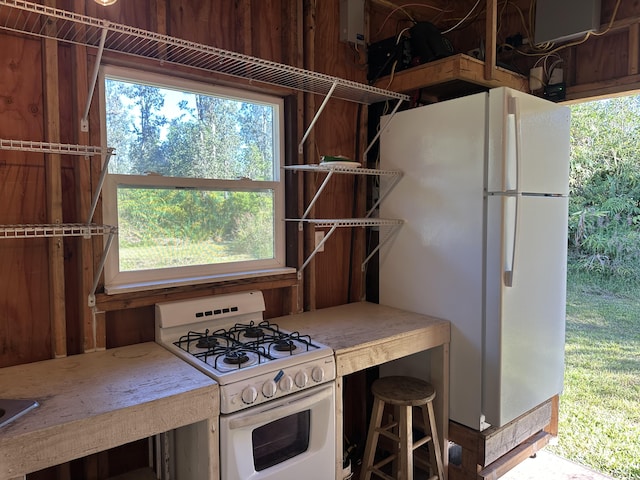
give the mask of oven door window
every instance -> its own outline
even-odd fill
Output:
[[[253,430],[252,435],[252,445],[255,471],[261,471],[281,463],[307,451],[309,446],[310,430],[310,409],[271,422]]]

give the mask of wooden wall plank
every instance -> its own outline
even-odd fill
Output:
[[[629,27],[628,40],[628,75],[634,75],[639,73],[640,49],[640,26],[638,23],[634,23]]]
[[[65,282],[64,283],[63,238],[52,238],[48,240],[49,248],[49,274],[50,284],[49,288],[52,329],[52,353],[55,358],[67,356],[66,341]],[[58,76],[58,62],[57,41],[49,39],[43,39],[43,70],[44,80],[43,84],[45,108],[45,140],[49,142],[60,143],[60,136],[59,112],[60,108],[58,94],[59,87]],[[47,210],[47,223],[63,223],[62,199],[61,166],[60,154],[47,154],[45,160]],[[49,6],[55,6],[55,1],[48,0],[44,3]],[[48,24],[45,29],[54,27]]]
[[[0,367],[47,359],[52,356],[51,327],[49,308],[49,280],[48,249],[46,239],[29,240],[0,240],[0,260],[3,270],[0,276]],[[3,35],[0,53],[0,138],[38,140],[43,139],[42,64],[41,42],[37,39],[25,39],[11,35]],[[45,223],[47,218],[46,210],[44,156],[40,154],[2,151],[0,155],[0,224],[29,223]]]
[[[224,0],[193,0],[189,1],[168,2],[169,34],[183,39],[234,51],[244,52],[244,32],[242,11],[237,8],[238,2],[231,2]]]

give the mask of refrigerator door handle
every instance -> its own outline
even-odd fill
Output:
[[[508,110],[506,118],[506,135],[505,153],[504,188],[506,192],[519,192],[519,184],[521,149],[522,138],[520,124],[520,111],[518,98],[514,97],[508,97]]]
[[[515,253],[517,238],[518,210],[519,198],[518,194],[513,196],[503,196],[504,220],[503,228],[504,240],[503,238],[504,263],[503,282],[506,287],[512,287],[515,265]]]

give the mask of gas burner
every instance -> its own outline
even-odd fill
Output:
[[[234,365],[240,365],[250,360],[247,354],[243,352],[229,352],[225,354],[223,361],[224,363]]]
[[[243,330],[243,332],[244,336],[248,338],[256,338],[263,337],[265,334],[263,329],[257,326],[250,326]]]
[[[197,341],[196,346],[198,348],[203,348],[210,349],[215,347],[219,345],[220,343],[218,339],[218,338],[211,336],[204,336]]]
[[[297,348],[293,341],[289,339],[281,339],[274,341],[272,345],[274,350],[281,352],[285,352],[289,351],[290,352],[296,349]]]

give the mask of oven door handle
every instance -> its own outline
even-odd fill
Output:
[[[241,416],[229,420],[229,428],[232,430],[249,426],[254,427],[261,425],[266,424],[292,414],[309,409],[313,406],[321,401],[334,395],[334,391],[330,386],[321,391],[314,392],[306,396],[293,398],[285,402],[258,412],[247,411],[243,411]],[[290,411],[286,412],[287,407],[293,407]]]

